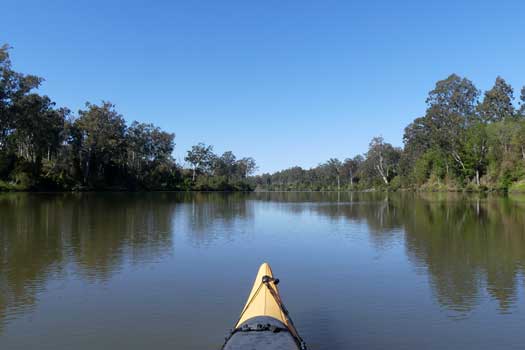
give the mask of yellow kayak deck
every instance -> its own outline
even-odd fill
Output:
[[[274,279],[272,269],[268,263],[263,263],[259,269],[250,294],[235,328],[239,327],[246,321],[252,318],[262,316],[271,317],[276,319],[283,323],[295,337],[299,336],[291,320],[287,315],[287,311],[281,299],[277,285],[278,281]]]
[[[263,263],[260,267],[247,301],[234,328],[226,339],[224,344],[221,349],[226,350],[306,350],[306,346],[304,342],[298,334],[281,299],[277,285],[279,281],[273,277],[273,273],[270,267],[267,263]]]

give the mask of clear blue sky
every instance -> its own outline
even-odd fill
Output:
[[[182,160],[187,149],[199,141],[213,144],[217,152],[231,150],[239,156],[254,156],[262,171],[272,171],[296,165],[311,167],[332,157],[344,158],[365,152],[369,141],[374,135],[381,135],[389,142],[401,146],[403,127],[424,112],[426,95],[436,81],[454,72],[469,77],[480,89],[490,88],[496,76],[501,75],[514,86],[516,96],[525,80],[525,1],[328,1],[239,1],[20,1],[4,0],[1,5],[0,40],[13,46],[12,56],[16,70],[46,77],[42,92],[51,96],[59,105],[78,110],[86,102],[112,101],[127,119],[154,123],[176,134],[175,158]]]

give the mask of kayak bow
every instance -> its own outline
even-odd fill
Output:
[[[233,330],[227,338],[222,350],[238,350],[242,349],[259,350],[273,349],[292,350],[301,350],[306,349],[306,345],[299,335],[280,297],[279,291],[277,287],[279,280],[274,278],[269,264],[263,263],[260,267],[258,273],[247,301]]]

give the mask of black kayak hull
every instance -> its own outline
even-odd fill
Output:
[[[231,334],[222,348],[222,350],[300,350],[298,342],[282,322],[274,318],[266,316],[257,316],[246,321]]]

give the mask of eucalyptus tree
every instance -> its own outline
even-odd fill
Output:
[[[15,128],[12,135],[17,145],[17,155],[33,164],[35,173],[39,174],[42,158],[45,157],[50,160],[52,154],[56,153],[62,141],[61,137],[63,133],[65,120],[64,115],[61,111],[54,108],[55,104],[46,96],[42,96],[32,93],[21,97],[14,102],[12,108],[14,119],[13,124]]]
[[[7,152],[10,144],[9,138],[16,128],[13,107],[15,103],[33,90],[39,87],[43,79],[33,75],[25,75],[21,73],[15,72],[12,68],[9,52],[10,46],[6,44],[0,46],[0,152]]]
[[[326,163],[326,165],[330,173],[330,177],[335,177],[337,182],[337,188],[339,192],[340,190],[340,178],[342,174],[343,166],[342,162],[339,159],[335,158],[330,158]]]
[[[213,146],[202,143],[198,143],[197,145],[192,146],[191,150],[188,151],[184,160],[191,164],[192,168],[192,181],[195,181],[197,171],[203,170],[209,168],[213,161],[215,157],[213,150]]]
[[[390,181],[397,173],[397,168],[401,154],[401,150],[392,146],[391,144],[384,142],[383,137],[374,137],[369,144],[369,149],[366,155],[366,159],[365,163],[368,165],[371,175],[376,174],[387,186]]]
[[[100,181],[110,173],[118,172],[124,166],[126,159],[126,124],[124,118],[115,110],[115,106],[112,103],[103,101],[101,105],[86,103],[86,110],[79,110],[79,118],[75,120],[74,125],[77,131],[75,136],[79,137],[78,143],[80,147],[80,167],[83,172],[83,183],[92,185],[95,182]]]
[[[215,159],[213,166],[213,171],[214,175],[227,177],[225,178],[229,179],[236,176],[238,171],[238,163],[237,158],[232,151],[226,151],[220,156]]]
[[[170,133],[165,132],[152,124],[140,123],[135,121],[127,128],[126,135],[127,159],[127,164],[128,168],[138,180],[142,180],[147,177],[150,173],[160,166],[164,165],[170,168],[173,164],[172,153],[174,149],[174,139],[175,135]]]
[[[450,155],[455,163],[459,165],[463,171],[466,170],[463,151],[466,137],[466,130],[470,121],[476,118],[476,108],[478,99],[480,92],[470,80],[452,74],[446,79],[437,82],[435,88],[430,92],[426,101],[428,105],[427,111],[425,117],[425,123],[429,129],[429,135],[432,147],[442,151],[445,162],[447,175],[449,172],[448,154]]]
[[[498,76],[493,87],[489,90],[485,92],[483,100],[478,107],[481,120],[485,123],[497,122],[507,120],[515,116],[515,109],[513,103],[514,98],[513,95],[513,88],[502,78]]]
[[[487,164],[487,155],[489,151],[489,146],[487,128],[485,124],[481,122],[470,125],[467,131],[467,138],[465,144],[465,156],[468,167],[467,165],[464,175],[470,178],[474,176],[477,185],[480,186],[480,178],[486,170]],[[472,170],[474,174],[469,174]]]
[[[356,157],[350,158],[345,159],[342,165],[342,169],[343,173],[347,175],[350,183],[350,186],[353,187],[354,185],[354,180],[358,175],[358,173],[364,161],[364,159],[361,155],[357,155]]]
[[[404,150],[410,157],[411,163],[413,163],[432,147],[432,127],[429,118],[423,117],[417,118],[404,129],[403,140],[404,146]]]
[[[258,168],[255,159],[251,157],[245,157],[237,161],[238,166],[237,166],[241,176],[241,178],[246,178],[255,172]]]

